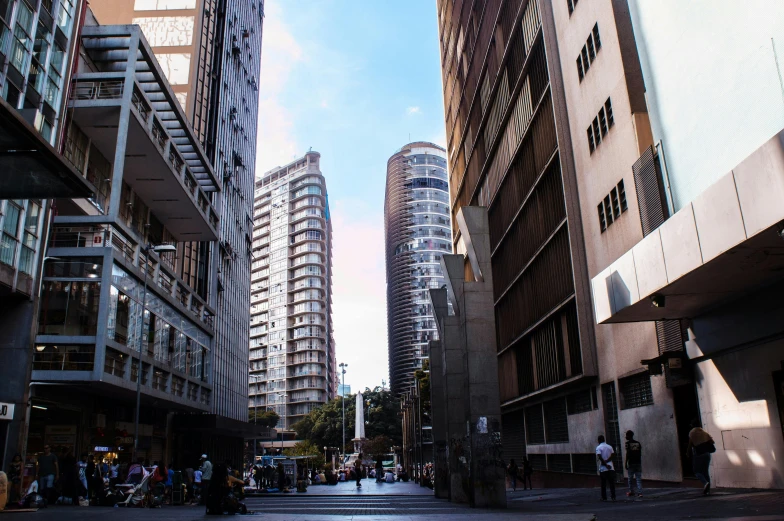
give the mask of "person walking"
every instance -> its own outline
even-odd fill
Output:
[[[212,464],[209,460],[207,454],[202,454],[201,459],[201,465],[200,469],[202,473],[201,478],[201,490],[202,492],[199,505],[204,504],[206,497],[206,492],[208,489],[212,478],[213,468]]]
[[[511,459],[509,464],[507,467],[507,472],[509,476],[513,490],[516,491],[516,487],[517,479],[519,472],[519,468],[514,459]]]
[[[114,459],[109,466],[109,482],[111,487],[115,487],[119,480],[119,464],[117,460],[118,459]]]
[[[42,497],[49,499],[48,490],[54,487],[56,477],[59,476],[59,463],[56,455],[51,452],[50,445],[46,444],[44,447],[44,454],[38,456],[37,476],[39,493]]]
[[[716,450],[713,438],[704,430],[700,426],[699,420],[696,419],[691,422],[692,429],[689,433],[689,440],[687,449],[687,453],[692,459],[692,466],[694,474],[704,484],[703,495],[710,495],[711,487],[709,471],[711,460],[711,454]]]
[[[524,490],[528,489],[533,490],[531,478],[533,471],[533,469],[529,459],[525,455],[522,462],[523,466],[523,478]]]
[[[636,477],[636,491],[639,498],[643,498],[642,487],[641,443],[634,439],[634,431],[628,430],[625,435],[626,439],[625,450],[626,448],[625,465],[627,472],[629,489],[627,493],[627,497],[634,497],[635,492],[634,487],[634,480]]]
[[[599,445],[596,448],[597,459],[600,465],[599,470],[601,481],[601,501],[607,501],[607,485],[609,484],[611,499],[614,503],[616,499],[615,482],[615,474],[613,460],[615,452],[611,445],[606,443],[604,435],[598,435],[598,441]]]
[[[193,495],[191,499],[191,503],[196,502],[197,504],[201,504],[202,490],[202,479],[203,473],[200,468],[194,469],[193,486]]]
[[[282,462],[278,462],[277,469],[277,487],[282,493],[286,485],[286,481],[285,470],[283,466]]]
[[[89,499],[88,492],[88,476],[87,472],[88,462],[88,456],[86,453],[82,453],[80,461],[77,463],[78,473],[78,480],[80,485],[79,490],[79,499]]]

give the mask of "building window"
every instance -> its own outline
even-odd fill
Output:
[[[39,323],[39,334],[51,334],[75,336],[91,336],[96,334],[98,313],[100,297],[100,282],[58,280],[56,281],[45,281],[41,297],[41,307]]]
[[[93,367],[95,346],[91,345],[36,345],[33,360],[33,370],[39,370],[82,371],[92,371]]]
[[[111,375],[123,378],[125,373],[125,355],[113,349],[107,348],[105,353],[104,372]]]
[[[7,201],[5,208],[3,221],[2,236],[0,240],[0,262],[8,265],[13,266],[15,262],[18,241],[19,225],[21,219],[22,207],[23,201],[17,200],[12,201]]]
[[[620,379],[618,381],[621,398],[620,409],[627,409],[653,405],[653,398],[649,372],[642,372],[631,376]]]
[[[569,439],[566,401],[563,397],[543,403],[546,431],[546,437],[547,443],[568,443]]]
[[[598,212],[600,228],[602,233],[614,222],[620,218],[621,214],[628,210],[628,206],[624,186],[623,180],[621,180],[602,201],[598,206]]]
[[[566,0],[569,13],[571,15],[574,11],[578,2],[578,0]]]
[[[599,37],[599,33],[598,24],[595,24],[580,52],[576,61],[579,81],[581,82],[594,62],[601,47],[601,41]]]
[[[614,120],[611,99],[608,98],[597,114],[592,123],[587,130],[587,135],[590,154],[593,153],[600,144],[614,124]]]
[[[592,399],[591,389],[583,389],[585,390],[574,392],[566,396],[567,410],[567,415],[573,415],[592,411],[598,407]]]

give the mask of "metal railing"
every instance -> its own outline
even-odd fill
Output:
[[[51,247],[101,247],[108,246],[107,238],[108,230],[100,228],[95,228],[91,227],[81,228],[69,226],[54,226],[49,245]]]
[[[116,99],[121,99],[123,92],[123,80],[84,81],[75,80],[71,94],[71,99],[76,100],[93,100]]]
[[[147,121],[151,110],[144,97],[135,86],[134,88],[132,98],[132,103],[135,108],[144,121]]]

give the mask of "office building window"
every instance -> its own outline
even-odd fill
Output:
[[[601,48],[601,42],[599,34],[598,24],[595,24],[580,52],[577,58],[576,63],[579,81],[582,81],[596,58],[598,53]]]
[[[597,207],[600,227],[602,233],[625,212],[628,210],[628,205],[625,192],[623,180],[621,180],[602,201]]]
[[[614,120],[611,100],[609,97],[600,109],[596,116],[587,130],[587,137],[590,154],[594,152],[605,138],[614,124]]]

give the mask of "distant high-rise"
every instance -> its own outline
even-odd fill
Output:
[[[389,363],[391,391],[396,394],[404,392],[414,381],[414,372],[428,355],[428,341],[437,339],[437,331],[427,289],[440,287],[445,283],[439,264],[442,253],[452,253],[451,232],[445,150],[437,145],[425,142],[415,142],[404,146],[388,160],[385,200],[385,226]]]
[[[249,406],[251,410],[273,409],[281,417],[277,428],[287,430],[313,409],[334,397],[337,389],[335,354],[331,317],[332,233],[325,179],[319,168],[320,153],[310,152],[286,166],[269,171],[256,181],[251,296]]]

